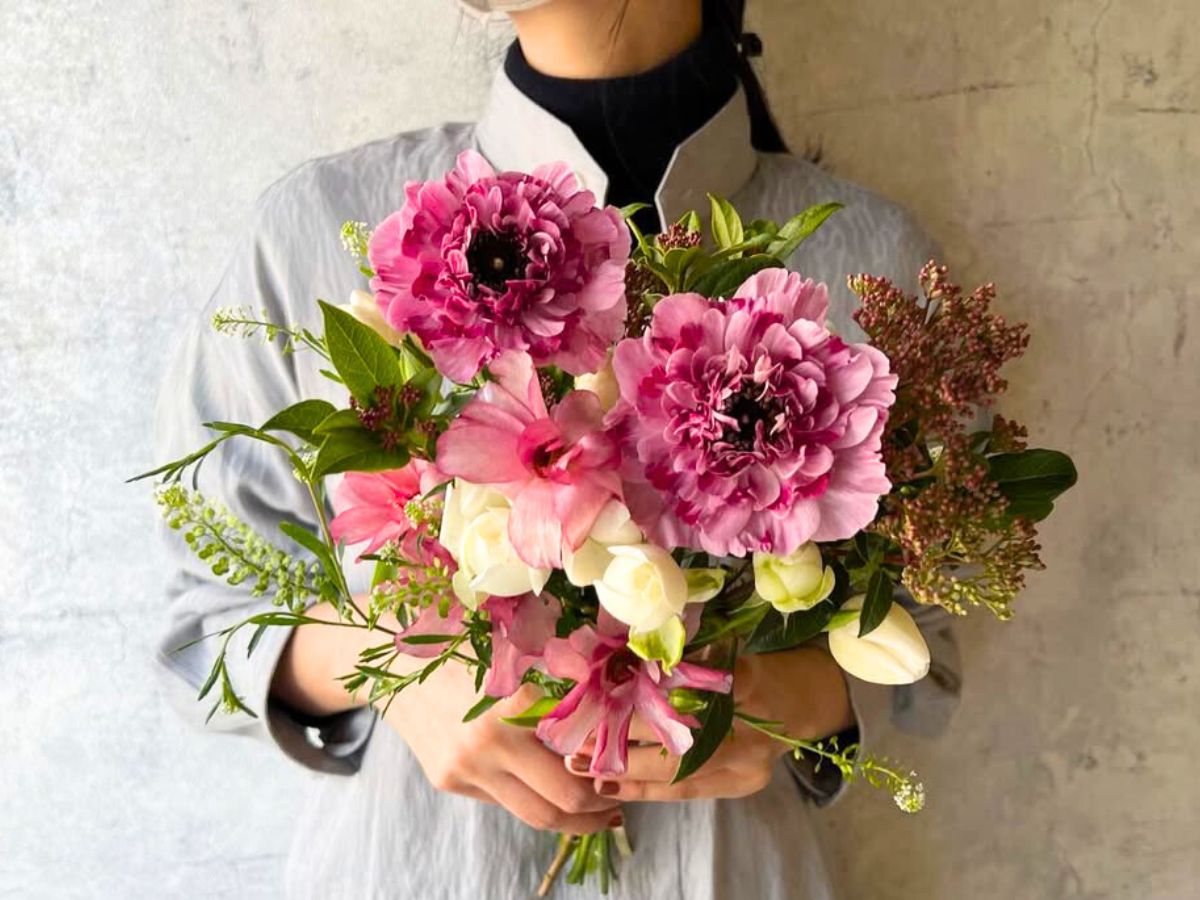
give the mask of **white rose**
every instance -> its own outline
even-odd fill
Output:
[[[883,622],[864,637],[858,637],[859,625],[857,618],[831,630],[828,635],[829,650],[836,661],[847,672],[864,681],[881,684],[906,684],[915,682],[925,676],[930,666],[929,650],[916,624],[909,613],[899,603],[893,603]],[[859,596],[845,603],[844,610],[861,610],[864,598]]]
[[[493,488],[456,480],[447,490],[439,540],[459,566],[451,585],[460,601],[471,610],[489,596],[518,596],[528,592],[541,593],[550,575],[550,570],[529,567],[517,555],[509,540],[508,529],[511,507],[507,498]]]
[[[689,586],[684,572],[667,551],[651,544],[615,545],[607,549],[612,558],[602,577],[593,584],[600,604],[615,618],[637,631],[654,631],[673,617],[681,614],[689,599]]]
[[[753,567],[756,592],[779,612],[785,614],[807,610],[828,597],[833,589],[835,580],[833,570],[823,565],[819,547],[810,541],[788,556],[780,557],[760,552],[753,553]]]
[[[619,398],[619,387],[612,364],[612,356],[610,352],[603,367],[595,373],[584,374],[575,377],[574,382],[575,389],[591,391],[599,397],[602,409],[607,412],[615,406]]]
[[[614,557],[608,549],[615,545],[630,545],[642,543],[643,539],[642,531],[633,523],[628,510],[619,500],[611,499],[605,506],[597,518],[588,537],[578,549],[573,551],[568,547],[563,548],[563,569],[569,581],[577,587],[588,587],[601,578]]]
[[[399,346],[402,342],[404,336],[391,327],[384,318],[383,314],[373,294],[363,290],[354,290],[351,294],[350,303],[341,305],[340,308],[348,313],[361,323],[373,329],[391,345]]]

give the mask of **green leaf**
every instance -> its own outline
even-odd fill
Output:
[[[273,415],[261,427],[261,431],[282,431],[290,433],[311,444],[320,443],[314,432],[317,426],[326,418],[335,411],[335,407],[326,401],[317,399],[311,399],[298,402]]]
[[[998,454],[988,458],[989,475],[997,484],[1001,492],[1010,502],[1009,514],[1013,516],[1026,516],[1038,522],[1053,510],[1053,501],[1077,482],[1077,471],[1070,457],[1058,451],[1045,449],[1029,449],[1015,453]]]
[[[803,241],[813,234],[832,214],[843,207],[841,203],[831,202],[810,207],[795,216],[779,228],[776,238],[768,248],[767,252],[782,261],[786,261]]]
[[[820,634],[832,617],[836,609],[833,602],[825,600],[808,610],[784,616],[772,609],[764,617],[746,642],[744,650],[749,653],[766,653],[792,649]]]
[[[248,643],[246,655],[250,657],[265,633],[270,626],[266,624],[259,624],[253,633]]]
[[[311,552],[321,564],[327,577],[333,578],[337,569],[337,565],[334,554],[328,546],[318,537],[306,528],[298,524],[289,522],[281,522],[279,527],[282,532],[298,544]]]
[[[676,783],[696,772],[714,754],[731,730],[733,720],[734,704],[732,693],[711,693],[707,706],[696,715],[700,723],[699,729],[693,729],[693,745],[683,754],[671,783]]]
[[[318,423],[313,429],[316,436],[325,436],[335,431],[347,429],[363,429],[362,424],[357,412],[352,409],[342,409],[333,411]]]
[[[410,460],[407,450],[403,448],[388,451],[381,447],[375,435],[365,429],[359,430],[343,429],[330,434],[321,446],[313,467],[313,478],[349,471],[378,471],[402,467]]]
[[[368,404],[373,400],[375,388],[379,386],[395,387],[401,383],[401,373],[396,350],[371,328],[361,323],[350,314],[324,301],[319,301],[324,317],[325,338],[332,363],[351,394],[361,403]]]
[[[556,698],[548,696],[538,700],[523,712],[515,716],[502,717],[503,722],[520,727],[535,727],[543,717],[554,709],[560,701]]]
[[[481,715],[502,699],[498,697],[485,696],[470,708],[461,721],[465,723],[473,720]]]
[[[458,636],[446,634],[416,634],[418,635],[401,636],[400,639],[403,643],[414,645],[428,645],[446,643],[454,640]]]
[[[892,604],[894,585],[890,578],[884,570],[878,568],[870,577],[865,598],[859,619],[859,638],[863,637],[875,629],[884,621]]]
[[[742,242],[744,238],[744,229],[740,216],[728,200],[709,194],[711,205],[711,229],[713,238],[719,249],[725,249]]]
[[[211,691],[221,674],[222,669],[224,665],[224,656],[223,652],[214,663],[210,672],[205,681],[202,685],[197,696],[197,700],[203,700]]]
[[[690,290],[710,298],[730,297],[746,279],[759,271],[774,267],[782,267],[782,262],[774,256],[765,254],[756,254],[745,258],[726,260],[714,265],[707,270],[690,285]]]

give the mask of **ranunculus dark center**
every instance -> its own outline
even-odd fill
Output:
[[[466,252],[468,266],[475,284],[486,286],[497,292],[505,291],[507,280],[523,277],[525,259],[522,245],[514,235],[505,232],[479,231],[472,238]]]
[[[722,439],[739,450],[752,451],[755,447],[758,422],[764,422],[764,432],[769,434],[778,415],[785,410],[782,401],[777,398],[760,399],[756,390],[735,394],[722,411],[735,420],[735,424],[727,424]]]

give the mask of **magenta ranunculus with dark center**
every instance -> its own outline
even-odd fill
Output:
[[[622,447],[625,500],[634,518],[652,540],[667,547],[688,547],[719,555],[743,556],[755,550],[787,555],[809,540],[830,541],[851,537],[875,518],[878,499],[890,489],[881,455],[881,437],[897,383],[886,356],[868,345],[847,343],[826,328],[827,288],[781,269],[768,269],[749,278],[729,301],[712,301],[695,294],[672,295],[656,304],[650,329],[643,337],[620,342],[613,360],[621,397],[608,420]]]
[[[593,372],[603,364],[607,349],[621,336],[625,317],[624,274],[630,247],[629,232],[615,208],[597,209],[594,195],[581,189],[566,164],[540,166],[531,173],[496,172],[477,152],[465,151],[445,179],[406,185],[406,204],[377,227],[369,242],[369,260],[375,272],[371,287],[390,326],[417,335],[444,376],[466,383],[503,350],[526,350],[538,365],[555,365],[572,374]]]

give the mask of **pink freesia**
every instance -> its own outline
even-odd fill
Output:
[[[488,368],[495,380],[485,384],[438,441],[438,466],[444,472],[472,483],[493,485],[512,501],[508,538],[519,557],[530,567],[560,568],[564,543],[574,551],[583,543],[607,500],[620,495],[619,455],[612,439],[602,429],[603,413],[598,396],[589,391],[572,391],[549,413],[529,354],[508,351]]]
[[[549,594],[538,597],[530,593],[519,597],[491,597],[481,605],[490,617],[492,628],[491,664],[484,685],[485,694],[495,697],[508,697],[519,688],[527,671],[541,661],[547,641],[554,637],[556,624],[561,612],[559,601]]]
[[[359,557],[373,553],[388,542],[395,542],[406,559],[425,562],[436,549],[436,542],[428,531],[415,525],[409,517],[407,510],[409,503],[431,490],[446,479],[433,464],[422,460],[414,460],[400,469],[366,473],[348,472],[335,492],[333,503],[337,515],[330,521],[330,533],[335,540],[350,545],[367,542]]]
[[[694,293],[669,296],[655,306],[651,327],[643,337],[621,341],[613,358],[621,398],[608,420],[622,447],[625,501],[634,518],[652,540],[666,547],[688,547],[719,555],[742,556],[755,550],[787,555],[809,540],[830,541],[848,538],[875,519],[879,497],[890,489],[881,454],[881,438],[897,380],[885,355],[868,345],[846,343],[826,328],[827,288],[781,269],[769,269],[750,277],[729,301],[711,301]]]
[[[657,663],[644,661],[627,648],[627,629],[601,609],[597,626],[582,625],[566,639],[554,638],[545,643],[544,665],[551,676],[574,680],[577,684],[537,726],[537,736],[562,755],[575,754],[592,736],[596,740],[588,772],[596,776],[619,775],[626,771],[629,726],[635,712],[643,719],[669,753],[678,757],[692,746],[691,729],[700,725],[694,717],[677,712],[667,699],[671,689],[688,688],[727,694],[732,688],[732,674],[685,662],[677,664],[668,676]]]
[[[624,274],[630,248],[629,232],[615,208],[596,209],[594,195],[581,189],[564,163],[537,167],[532,173],[497,172],[476,152],[467,150],[444,179],[407,184],[405,206],[382,222],[369,241],[369,260],[376,274],[371,285],[386,320],[395,330],[416,333],[441,372],[456,382],[469,382],[483,366],[505,350],[527,350],[538,365],[553,364],[575,375],[597,370],[608,348],[622,333],[625,316]]]

